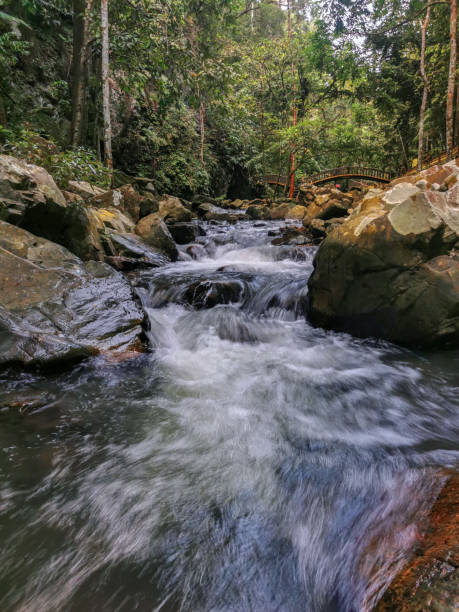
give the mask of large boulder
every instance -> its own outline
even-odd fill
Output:
[[[25,365],[47,365],[76,360],[105,351],[124,352],[130,350],[142,350],[143,324],[144,314],[134,299],[130,286],[120,273],[102,262],[90,262],[86,264],[63,247],[0,220],[0,365],[20,364]]]
[[[459,257],[456,250],[459,246],[459,192],[456,181],[450,180],[450,190],[441,192],[428,186],[422,172],[415,181],[391,185],[388,191],[379,193],[369,192],[351,215],[341,224],[334,227],[320,247],[314,263],[314,271],[309,282],[310,297],[309,316],[313,324],[342,331],[347,331],[361,337],[371,336],[383,338],[405,345],[426,346],[459,346]],[[459,167],[454,162],[444,166],[450,175],[459,176]]]
[[[158,216],[162,218],[166,223],[189,222],[193,217],[192,213],[184,206],[178,198],[166,195],[159,200],[158,207]]]
[[[72,194],[76,197],[66,199],[56,185],[52,177],[41,167],[7,156],[0,156],[0,218],[13,224],[18,225],[36,235],[64,246],[84,260],[103,260],[103,250],[99,235],[100,228],[87,207],[82,204],[82,195]],[[91,190],[97,193],[97,188],[93,188],[87,183],[70,182],[68,186],[76,192],[85,193],[88,198]]]
[[[49,173],[43,168],[13,157],[5,155],[0,155],[0,219],[27,228],[34,226],[38,228],[38,234],[47,237],[58,232],[66,212],[67,204],[64,196]]]
[[[176,261],[178,257],[178,250],[170,232],[161,217],[156,214],[151,214],[139,221],[135,228],[135,232],[145,243],[163,253],[172,261]]]

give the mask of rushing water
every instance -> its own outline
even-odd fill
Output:
[[[369,610],[411,548],[442,483],[442,468],[458,467],[459,352],[419,354],[382,343],[314,329],[304,319],[306,283],[312,268],[313,248],[271,246],[279,223],[208,224],[194,261],[183,251],[183,260],[164,268],[145,271],[131,277],[150,319],[152,353],[124,363],[110,363],[100,357],[65,373],[52,376],[8,372],[0,376],[0,403],[29,405],[28,414],[19,416],[12,410],[0,413],[0,527],[1,531],[0,602],[2,610],[50,611],[244,611],[320,612]],[[184,303],[211,295],[209,280],[223,284],[239,302],[198,309]]]

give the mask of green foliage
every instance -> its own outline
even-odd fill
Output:
[[[102,188],[109,188],[111,179],[110,173],[106,167],[96,157],[93,151],[84,147],[80,147],[74,150],[71,150],[53,155],[47,168],[54,178],[59,187],[66,188],[68,184],[69,180],[86,181]]]
[[[285,7],[269,0],[110,0],[110,52],[115,166],[130,174],[141,174],[152,179],[158,191],[188,196],[199,191],[223,195],[231,184],[238,186],[264,172],[288,174],[290,154],[295,153],[298,176],[337,165],[360,161],[396,170],[415,156],[419,108],[422,84],[419,74],[420,29],[418,12],[426,5],[422,0],[329,0],[290,0],[291,37]],[[28,121],[32,129],[48,138],[51,134],[63,149],[69,141],[71,102],[68,68],[72,50],[72,0],[0,0],[4,20],[0,14],[0,86],[9,126]],[[53,155],[53,170],[63,185],[70,175],[103,183],[107,180],[91,151],[100,149],[102,128],[100,90],[100,19],[96,1],[91,15],[84,122],[85,149]],[[444,130],[445,93],[449,55],[447,42],[448,6],[434,5],[426,54],[430,87],[425,129],[429,147],[441,147]],[[25,156],[32,155],[24,138],[9,138]],[[201,113],[205,118],[201,159]],[[293,106],[297,113],[297,126],[292,125]],[[16,37],[18,27],[28,42]]]
[[[28,126],[17,130],[0,126],[0,140],[2,143],[1,149],[3,153],[24,159],[28,162],[34,164],[49,168],[51,163],[52,156],[58,153],[58,148],[54,142],[50,139],[45,139]]]
[[[84,147],[66,151],[61,153],[56,144],[51,140],[44,138],[29,128],[23,128],[17,131],[0,126],[1,151],[6,154],[21,158],[30,163],[44,167],[54,178],[59,187],[66,188],[69,180],[87,181],[103,188],[108,188],[110,184],[110,174],[106,168],[96,157],[93,151]]]
[[[17,63],[21,56],[27,53],[29,49],[28,43],[18,38],[18,30],[11,31],[0,33],[0,94],[7,95],[10,89],[10,84],[13,68]],[[5,19],[1,19],[7,23],[12,24],[16,28],[17,22],[15,21],[11,22]]]

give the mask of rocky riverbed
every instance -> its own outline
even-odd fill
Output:
[[[391,185],[389,190],[341,194],[332,188],[303,188],[299,201],[216,201],[199,196],[191,203],[131,185],[105,192],[83,183],[70,183],[62,193],[47,172],[0,155],[0,381],[1,455],[0,518],[4,560],[0,569],[0,599],[3,609],[52,610],[310,610],[314,612],[381,610],[457,609],[458,581],[457,503],[459,360],[458,350],[411,350],[375,338],[363,339],[313,326],[307,320],[317,307],[317,276],[339,287],[341,274],[352,297],[359,281],[360,308],[371,297],[381,257],[396,257],[412,283],[433,258],[447,257],[454,267],[454,168],[439,184],[415,176],[410,187]],[[447,313],[454,325],[454,277],[448,271],[433,296],[441,303],[435,325],[425,328],[436,337]],[[378,264],[370,270],[358,263],[362,252]],[[351,256],[340,241],[352,235]],[[434,213],[423,200],[435,192]],[[332,258],[330,245],[339,244],[341,256]],[[448,205],[440,215],[441,197]]]

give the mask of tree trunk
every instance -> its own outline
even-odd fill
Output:
[[[456,97],[456,105],[455,126],[455,141],[454,143],[456,147],[459,146],[459,83],[457,84]]]
[[[0,126],[6,126],[7,122],[7,118],[5,106],[2,96],[0,94]]]
[[[295,187],[295,175],[296,169],[295,165],[296,161],[295,157],[295,153],[292,151],[290,158],[290,167],[289,194],[289,198],[293,198]],[[292,125],[296,127],[297,121],[296,96],[296,92],[295,79],[296,75],[295,66],[292,59],[291,70],[292,68],[293,86],[293,100],[292,109],[293,113],[292,120]],[[292,37],[291,18],[290,0],[288,0],[288,37],[290,41]]]
[[[264,124],[265,120],[264,115],[265,114],[264,109],[264,92],[263,77],[261,77],[260,100],[260,123],[261,137],[262,159],[262,170],[264,175],[266,170],[265,163],[265,131]]]
[[[431,4],[432,0],[428,0],[428,6],[425,18],[422,27],[422,36],[421,51],[420,70],[422,79],[424,84],[422,101],[420,113],[419,133],[418,140],[418,171],[422,172],[422,167],[424,147],[424,134],[425,112],[426,111],[429,88],[428,81],[425,70],[425,55],[426,45],[427,29],[429,24],[431,11]]]
[[[201,138],[200,156],[201,164],[204,165],[204,157],[205,135],[205,108],[203,103],[201,101],[200,105],[200,109],[199,113],[200,119],[200,140]]]
[[[72,146],[77,146],[81,144],[82,140],[84,108],[85,106],[85,86],[86,88],[85,68],[89,35],[90,16],[93,0],[73,0],[73,45],[72,68],[72,82],[71,86],[72,94],[72,109],[71,142]]]
[[[112,150],[112,131],[111,124],[110,101],[109,63],[109,41],[108,8],[108,0],[101,0],[101,22],[102,44],[101,70],[102,80],[102,95],[104,134],[104,149],[105,163],[111,171],[113,167]]]
[[[457,44],[456,38],[457,18],[457,0],[450,0],[451,7],[450,28],[450,56],[449,73],[447,95],[446,124],[446,146],[448,160],[452,157],[453,148],[454,120],[454,103],[455,83]]]
[[[401,142],[403,155],[405,167],[405,170],[409,170],[409,163],[406,149],[404,141],[401,133],[399,128],[397,126],[397,131]]]

